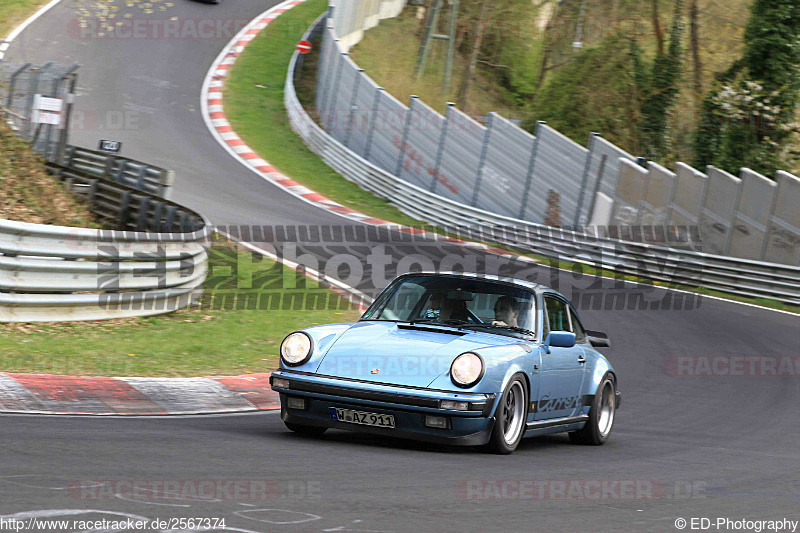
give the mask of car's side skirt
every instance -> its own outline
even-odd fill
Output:
[[[529,422],[526,425],[526,430],[547,429],[556,429],[562,426],[566,426],[583,423],[587,422],[589,418],[588,415],[578,415],[580,416],[566,417],[562,418]]]

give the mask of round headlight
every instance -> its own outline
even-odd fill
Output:
[[[468,352],[460,355],[454,360],[451,366],[451,378],[454,383],[461,387],[470,387],[479,381],[483,375],[484,371],[484,364],[482,358],[474,353]]]
[[[307,361],[311,353],[312,345],[310,337],[306,334],[301,332],[294,332],[287,336],[282,343],[280,349],[281,357],[284,363],[291,366],[295,366],[303,363]]]

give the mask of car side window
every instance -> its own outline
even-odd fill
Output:
[[[550,331],[572,331],[570,324],[569,315],[566,303],[559,299],[551,297],[545,297],[545,304],[547,311],[548,326]]]
[[[569,308],[569,312],[571,321],[572,329],[576,336],[576,343],[582,344],[587,341],[585,330],[582,325],[575,309],[570,304]]]

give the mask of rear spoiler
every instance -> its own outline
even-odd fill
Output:
[[[596,348],[605,347],[611,347],[610,339],[607,334],[599,331],[586,330],[586,334],[590,343]]]

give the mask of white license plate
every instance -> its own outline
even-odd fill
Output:
[[[396,427],[393,415],[388,415],[368,412],[364,412],[330,407],[330,414],[332,420],[350,423],[373,426],[392,428]]]

